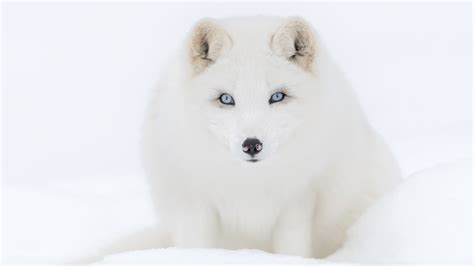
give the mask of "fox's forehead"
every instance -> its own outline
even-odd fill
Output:
[[[266,91],[275,87],[291,83],[292,77],[290,69],[282,69],[281,63],[275,62],[273,61],[271,56],[256,55],[252,57],[246,58],[243,56],[229,56],[224,62],[220,62],[210,67],[209,72],[204,75],[219,83],[228,84],[232,86],[231,90],[264,90]]]

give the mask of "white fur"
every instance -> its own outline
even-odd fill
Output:
[[[188,56],[189,42],[184,45],[182,52],[169,67],[149,106],[144,128],[144,163],[149,179],[156,208],[159,215],[164,245],[183,247],[256,248],[272,252],[311,257],[323,257],[329,255],[343,244],[346,229],[372,201],[396,184],[399,178],[398,167],[387,147],[369,125],[349,84],[329,56],[315,33],[316,54],[312,67],[308,70],[276,53],[271,44],[273,34],[287,22],[286,18],[256,17],[216,21],[231,40],[231,44],[220,52],[219,58],[200,73],[194,73],[192,63]],[[248,137],[257,137],[263,142],[263,151],[257,155],[260,161],[256,163],[247,162],[248,156],[242,152],[242,142]],[[284,102],[269,105],[270,94],[284,88],[291,97]],[[217,100],[220,92],[230,93],[237,103],[234,107],[222,106]]]

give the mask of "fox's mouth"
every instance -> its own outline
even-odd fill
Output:
[[[250,159],[245,161],[255,163],[259,161],[258,159]]]

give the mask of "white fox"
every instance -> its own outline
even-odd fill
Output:
[[[204,18],[195,25],[182,51],[169,67],[148,108],[145,122],[143,144],[145,169],[148,176],[156,209],[159,215],[161,235],[166,246],[201,248],[259,249],[271,252],[308,257],[324,257],[332,253],[343,244],[346,230],[369,204],[399,181],[399,169],[389,149],[370,126],[349,84],[332,60],[312,27],[302,18],[253,17],[247,18],[217,20]]]

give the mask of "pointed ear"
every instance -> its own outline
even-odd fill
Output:
[[[311,27],[304,19],[297,17],[289,17],[276,31],[271,40],[271,48],[277,55],[285,57],[288,60],[297,64],[307,71],[311,71],[311,67],[315,57],[316,51],[316,46],[314,33]]]
[[[190,63],[192,66],[194,74],[200,73],[210,65],[216,62],[224,50],[228,48],[231,44],[231,39],[225,31],[219,24],[218,22],[212,19],[206,18],[196,23],[191,33],[189,44],[189,53]]]

